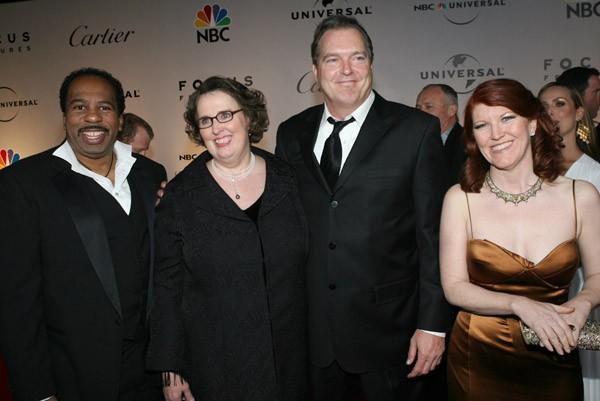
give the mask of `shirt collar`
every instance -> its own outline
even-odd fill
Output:
[[[359,127],[363,124],[370,109],[375,99],[375,93],[371,90],[370,94],[364,102],[356,109],[350,114],[343,119],[344,121],[350,118],[351,116],[354,117]],[[326,103],[324,103],[324,111],[322,119],[322,122],[327,121],[328,117],[332,117],[337,120],[336,118],[332,116],[328,108]]]
[[[132,155],[132,150],[131,145],[123,143],[119,141],[115,141],[113,148],[116,158],[115,176],[127,176],[136,160]],[[53,153],[53,155],[62,159],[69,163],[73,171],[90,177],[90,173],[99,177],[103,177],[98,174],[88,169],[81,164],[77,158],[68,141],[65,140],[62,145],[57,148]]]

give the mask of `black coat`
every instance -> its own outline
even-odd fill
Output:
[[[69,163],[53,155],[51,150],[27,158],[0,172],[0,219],[5,228],[0,231],[0,347],[8,368],[10,384],[15,401],[37,401],[55,394],[60,401],[116,401],[118,397],[122,359],[121,311],[117,284],[104,223],[86,185],[92,179],[72,172]],[[164,167],[136,154],[137,159],[128,177],[129,185],[141,194],[150,233],[153,225],[155,199],[159,183],[166,178]],[[143,360],[139,359],[139,374],[143,374]]]
[[[150,347],[148,355],[148,365],[152,370],[181,372],[188,381],[196,399],[204,401],[304,401],[307,385],[305,266],[308,243],[306,224],[292,170],[286,164],[260,149],[253,149],[253,153],[266,159],[266,183],[256,225],[227,195],[211,176],[206,165],[211,156],[206,151],[171,181],[157,210],[157,252],[155,286],[155,302],[152,314]]]
[[[314,144],[324,109],[323,105],[312,107],[282,123],[278,131],[276,153],[295,168],[311,235],[311,244],[307,276],[309,312],[309,338],[311,363],[323,368],[336,359],[344,370],[358,373],[390,366],[402,366],[407,357],[410,339],[416,328],[442,332],[446,331],[449,323],[448,308],[440,283],[438,256],[438,231],[442,200],[446,181],[439,122],[427,114],[400,104],[388,102],[377,94],[334,188],[328,187],[313,152]]]
[[[444,145],[444,150],[448,171],[449,184],[452,185],[456,184],[459,180],[460,173],[467,156],[465,149],[465,144],[463,136],[463,127],[457,122],[452,128]]]

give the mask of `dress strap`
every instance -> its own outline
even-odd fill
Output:
[[[576,201],[575,188],[575,184],[576,180],[574,179],[572,182],[572,192],[574,208],[575,226],[575,233],[574,238],[577,238],[578,228],[577,210]]]
[[[464,192],[466,199],[467,206],[468,212],[469,223],[470,229],[470,239],[473,239],[473,231],[471,214],[469,202],[468,193],[466,192]]]

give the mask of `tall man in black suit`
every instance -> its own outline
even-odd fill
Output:
[[[60,90],[60,102],[67,139],[58,147],[27,158],[0,172],[0,218],[5,228],[0,231],[0,346],[7,363],[10,385],[15,401],[37,401],[46,399],[64,401],[149,401],[160,395],[160,388],[152,388],[144,371],[144,355],[147,335],[146,320],[153,253],[153,225],[156,191],[166,176],[163,166],[138,155],[132,155],[130,146],[116,141],[125,105],[123,89],[119,81],[105,71],[90,68],[75,71],[65,78]]]
[[[440,284],[438,262],[438,229],[445,178],[445,169],[438,121],[431,116],[403,105],[387,101],[372,90],[372,44],[367,32],[353,17],[333,16],[322,21],[316,29],[311,49],[314,75],[324,96],[325,104],[310,108],[282,123],[278,129],[276,153],[295,167],[311,232],[311,247],[307,269],[309,308],[309,335],[313,400],[318,401],[346,400],[350,386],[359,385],[367,401],[410,399],[424,399],[416,390],[421,380],[415,376],[425,375],[438,365],[444,349],[443,333],[448,327],[447,306]]]
[[[423,88],[417,97],[416,108],[426,112],[438,118],[440,122],[441,132],[441,139],[444,146],[444,154],[448,170],[449,184],[454,184],[458,182],[460,171],[466,159],[466,153],[463,138],[463,127],[459,124],[457,115],[458,109],[458,97],[456,91],[448,85],[444,84],[429,84]]]

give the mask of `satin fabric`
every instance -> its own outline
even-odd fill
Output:
[[[477,400],[496,401],[506,400],[515,401],[554,401],[581,400],[583,396],[581,370],[577,351],[563,356],[549,352],[539,347],[526,346],[523,341],[518,320],[512,316],[487,316],[461,311],[457,316],[451,335],[448,353],[448,375],[449,399],[455,401]],[[525,296],[535,300],[557,304],[566,302],[570,283],[580,262],[578,247],[575,239],[560,243],[540,261],[535,263],[490,241],[475,239],[468,243],[468,271],[471,282],[489,290]]]

